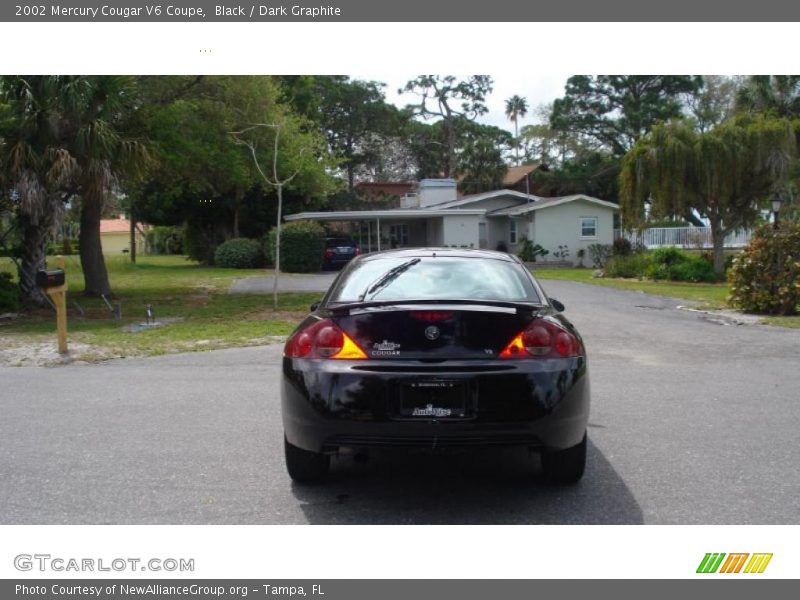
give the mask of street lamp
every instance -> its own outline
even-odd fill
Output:
[[[773,224],[775,229],[778,229],[779,223],[779,214],[782,202],[782,198],[778,192],[775,192],[772,199]]]

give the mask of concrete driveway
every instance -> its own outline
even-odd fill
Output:
[[[677,301],[636,293],[565,282],[544,282],[549,293],[567,304],[567,314],[584,334],[588,350],[593,392],[587,476],[575,487],[557,487],[543,482],[537,459],[515,449],[442,455],[425,452],[380,455],[364,466],[336,459],[330,483],[315,487],[294,486],[284,472],[278,394],[280,345],[120,361],[88,366],[0,369],[0,523],[651,523],[800,524],[800,406],[799,331],[756,325],[726,325],[727,321],[676,309]]]
[[[282,274],[278,279],[278,289],[282,292],[326,292],[339,272],[324,272],[315,274]],[[268,294],[273,292],[274,279],[273,275],[263,277],[251,277],[234,280],[229,290],[230,293],[253,294]]]

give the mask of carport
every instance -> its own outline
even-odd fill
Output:
[[[415,235],[409,237],[408,243],[397,245],[410,247],[443,246],[446,242],[444,235],[445,227],[444,223],[447,218],[484,215],[485,211],[481,209],[422,210],[418,209],[389,209],[385,210],[361,211],[327,211],[294,213],[285,217],[286,221],[310,220],[315,221],[361,223],[367,223],[366,240],[359,239],[359,244],[368,252],[381,250],[382,227],[395,225],[416,224]],[[361,227],[358,234],[361,238]]]

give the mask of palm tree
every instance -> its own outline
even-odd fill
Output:
[[[505,113],[506,117],[514,123],[515,133],[515,156],[517,164],[519,164],[519,139],[518,123],[519,119],[527,114],[528,110],[528,104],[526,99],[518,95],[515,95],[506,100],[506,104]]]
[[[63,87],[70,78],[37,76],[5,76],[0,79],[0,102],[4,113],[0,123],[0,180],[4,191],[12,196],[17,222],[21,235],[21,243],[18,267],[20,284],[23,300],[28,304],[44,305],[46,301],[44,294],[35,284],[35,273],[45,267],[46,251],[54,229],[68,196],[66,191],[75,173],[77,165],[72,156],[61,148],[58,140],[63,122],[60,116],[59,104]]]
[[[739,90],[736,100],[737,108],[749,112],[764,112],[778,117],[795,118],[800,116],[800,75],[760,75],[750,77],[746,84]]]
[[[11,76],[0,79],[0,101],[7,107],[8,117],[0,122],[0,137],[4,139],[0,159],[0,172],[3,176],[5,189],[12,190],[19,196],[18,219],[23,234],[20,281],[24,297],[36,303],[45,301],[33,284],[34,272],[44,266],[46,246],[64,203],[76,195],[81,199],[80,253],[87,295],[109,295],[110,287],[103,257],[99,231],[101,215],[105,198],[122,176],[140,170],[146,161],[147,153],[143,143],[125,137],[121,132],[136,100],[132,78],[99,76]]]
[[[145,142],[124,136],[126,121],[135,108],[136,96],[135,78],[126,76],[92,76],[79,78],[65,89],[62,101],[66,126],[62,142],[65,148],[78,164],[73,181],[73,191],[81,197],[80,233],[79,237],[80,257],[85,283],[84,294],[92,296],[109,295],[111,291],[100,239],[100,222],[106,198],[119,184],[122,177],[139,175],[148,163],[149,157]]]

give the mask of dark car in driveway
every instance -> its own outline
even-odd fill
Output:
[[[433,449],[464,446],[524,446],[541,454],[544,473],[554,481],[567,483],[579,480],[584,473],[590,394],[586,354],[581,336],[562,314],[563,305],[547,297],[536,279],[516,257],[498,251],[442,249],[391,250],[358,257],[342,270],[321,301],[288,338],[283,352],[281,393],[286,465],[290,475],[296,482],[314,482],[326,477],[331,456],[342,450],[401,447]]]
[[[357,243],[351,239],[342,237],[326,238],[323,253],[323,270],[340,268],[362,253]]]

